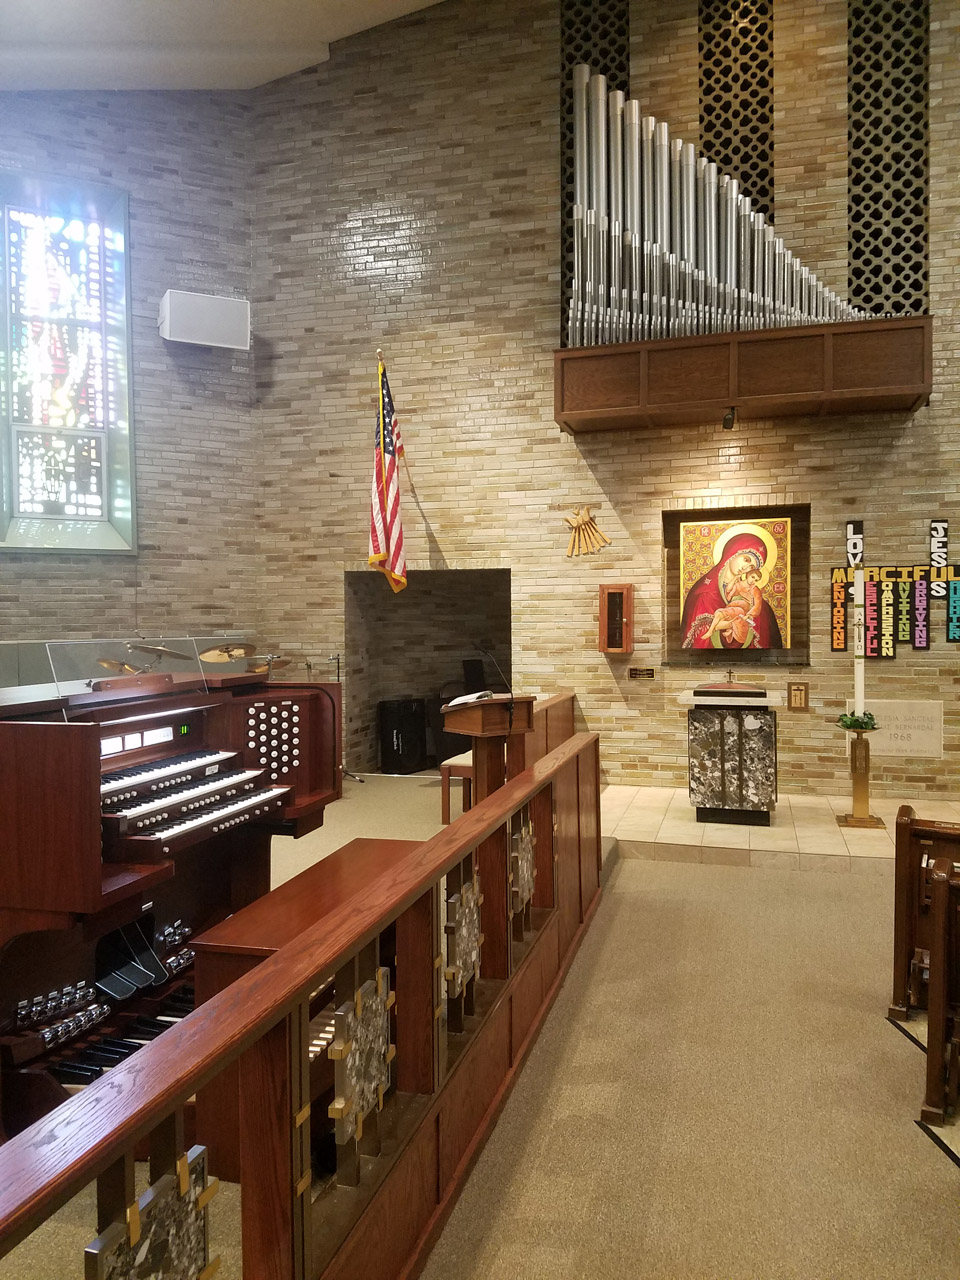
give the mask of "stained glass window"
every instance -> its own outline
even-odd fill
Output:
[[[91,435],[18,432],[18,496],[20,513],[31,515],[59,514],[99,519],[103,517],[102,485],[103,463],[103,448],[101,436]]]
[[[5,301],[1,356],[4,442],[2,471],[3,525],[0,529],[0,545],[127,549],[133,546],[133,523],[128,374],[129,316],[126,252],[126,199],[119,193],[91,187],[79,189],[0,174],[3,209]]]

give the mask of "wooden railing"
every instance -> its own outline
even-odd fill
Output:
[[[598,897],[600,861],[598,736],[583,733],[569,738],[446,828],[343,896],[336,908],[180,1023],[0,1148],[0,1255],[5,1254],[90,1181],[98,1178],[98,1230],[125,1218],[133,1197],[133,1154],[149,1144],[152,1180],[176,1168],[187,1101],[229,1069],[238,1075],[244,1274],[259,1280],[361,1276],[375,1253],[377,1275],[396,1276],[429,1247],[539,1027]],[[316,1222],[310,1187],[310,1069],[307,1054],[312,995],[332,981],[338,1006],[385,956],[407,992],[422,992],[404,1007],[396,1066],[419,1097],[414,1124],[399,1128],[359,1187],[345,1194],[357,1198],[339,1234]],[[459,1009],[464,1032],[451,1030],[441,1012],[454,1021],[451,1001],[435,1001],[442,975],[440,891],[468,883],[481,842],[501,841],[501,873],[481,885],[484,895],[511,893],[509,839],[522,817],[533,826],[538,886],[521,922],[514,919],[504,972],[481,975],[477,990]],[[405,1206],[396,1240],[369,1228],[376,1217],[390,1223],[390,1195]],[[426,1165],[431,1167],[420,1199],[408,1195],[411,1169]],[[433,1068],[422,1063],[426,1038],[433,1044]]]

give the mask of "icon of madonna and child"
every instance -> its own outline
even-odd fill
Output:
[[[790,519],[782,518],[744,523],[703,521],[681,524],[681,643],[685,650],[731,649],[760,650],[790,648]]]

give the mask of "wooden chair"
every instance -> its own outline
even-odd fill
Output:
[[[450,823],[450,778],[458,778],[462,780],[462,811],[466,812],[471,808],[472,798],[473,768],[472,751],[468,751],[444,761],[440,766],[441,784],[441,810],[442,822],[445,826]]]
[[[892,1001],[887,1016],[896,1021],[907,1021],[911,1008],[925,1008],[927,1000],[927,973],[929,962],[929,918],[931,895],[930,881],[934,860],[940,856],[960,860],[960,825],[918,818],[912,806],[904,805],[899,808],[896,825],[894,953]]]

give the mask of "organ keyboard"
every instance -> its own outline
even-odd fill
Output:
[[[218,775],[214,781],[208,781],[196,786],[180,787],[165,794],[124,808],[117,807],[104,817],[105,823],[110,816],[121,820],[121,835],[128,829],[140,830],[156,824],[167,816],[167,809],[181,814],[214,802],[212,798],[221,795],[232,796],[239,790],[252,790],[255,779],[262,776],[262,770],[237,770]]]
[[[207,808],[197,816],[166,821],[168,814],[166,807],[162,814],[163,821],[151,831],[127,837],[121,847],[132,855],[150,859],[182,850],[211,834],[215,834],[280,810],[284,796],[290,791],[290,787],[270,787],[260,790],[255,790],[237,800]],[[230,789],[217,795],[228,796],[235,793]]]
[[[224,762],[236,759],[236,753],[227,751],[202,751],[180,756],[161,764],[144,766],[103,775],[100,788],[101,795],[110,803],[118,803],[146,794],[151,794],[218,772]]]
[[[104,680],[55,697],[4,695],[0,716],[0,932],[0,1140],[13,1134],[138,1049],[193,1008],[191,933],[209,928],[269,890],[271,834],[303,835],[322,823],[324,806],[340,796],[340,685],[264,683],[260,674],[204,678],[198,675]]]

